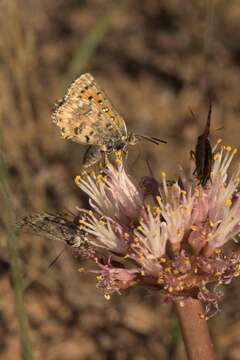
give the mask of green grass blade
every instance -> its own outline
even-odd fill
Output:
[[[22,276],[21,266],[21,262],[18,251],[17,238],[14,211],[11,199],[11,193],[9,185],[8,173],[1,149],[0,150],[0,192],[2,196],[3,222],[4,221],[6,235],[9,255],[9,259],[11,267],[11,274],[14,293],[15,299],[15,304],[16,314],[18,322],[19,328],[19,336],[21,344],[22,354],[22,358],[25,360],[32,360],[32,348],[30,339],[29,330],[28,320],[25,308],[24,301],[24,288]]]

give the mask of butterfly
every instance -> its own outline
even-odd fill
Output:
[[[142,138],[157,144],[167,142],[153,136],[147,136],[135,134],[127,131],[127,127],[123,118],[116,110],[104,92],[91,74],[87,73],[82,75],[74,81],[67,91],[65,96],[56,104],[52,114],[52,120],[61,130],[62,137],[73,141],[83,145],[89,145],[84,157],[84,167],[88,167],[105,158],[116,150],[124,150],[127,145],[136,145]]]
[[[196,167],[193,174],[199,179],[200,184],[204,187],[208,181],[209,180],[211,180],[211,174],[213,159],[212,149],[211,144],[209,138],[212,109],[212,105],[210,102],[209,109],[207,119],[204,131],[203,132],[200,136],[198,136],[196,147],[194,152],[192,151],[191,153],[194,157],[196,165]]]

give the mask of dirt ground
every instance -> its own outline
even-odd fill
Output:
[[[129,149],[128,165],[130,173],[138,178],[149,173],[146,164],[148,159],[157,176],[162,169],[171,177],[177,174],[178,164],[189,167],[191,150],[204,124],[210,99],[213,99],[212,140],[223,138],[226,144],[239,146],[240,82],[240,4],[238,0],[185,0],[112,1],[108,0],[40,0],[2,0],[0,4],[0,86],[1,90],[0,107],[1,120],[0,134],[3,139],[4,157],[7,162],[14,204],[17,216],[44,211],[74,210],[76,206],[87,206],[87,199],[75,185],[73,179],[80,172],[84,147],[61,139],[58,129],[52,125],[50,115],[53,103],[64,94],[66,88],[79,74],[89,71],[95,76],[126,120],[128,128],[140,133],[158,136],[168,141],[167,145],[156,146],[146,142]],[[132,289],[107,301],[96,287],[94,277],[78,273],[79,265],[67,249],[57,262],[49,269],[49,265],[62,248],[63,244],[22,233],[18,239],[26,288],[25,297],[30,323],[35,359],[60,360],[108,360],[182,359],[186,358],[174,310],[170,305],[161,305],[160,295],[140,289]],[[224,290],[225,296],[221,304],[222,312],[209,321],[218,360],[240,360],[239,332],[240,328],[240,285],[237,280]],[[0,359],[16,360],[21,358],[13,294],[10,280],[5,233],[1,221],[0,266]],[[197,117],[191,117],[190,108]],[[213,131],[223,126],[223,131]]]

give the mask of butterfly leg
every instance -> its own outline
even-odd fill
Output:
[[[89,146],[86,151],[83,158],[83,167],[85,168],[89,167],[93,165],[99,161],[101,160],[102,156],[100,148],[97,146],[92,146],[94,145],[90,146]]]
[[[102,159],[102,164],[103,168],[107,168],[108,164],[109,160],[108,162],[107,152],[105,151],[101,151]]]

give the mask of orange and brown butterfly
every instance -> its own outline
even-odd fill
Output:
[[[116,150],[124,150],[127,145],[134,145],[142,139],[146,139],[156,144],[167,142],[156,137],[145,136],[132,133],[128,133],[124,119],[116,110],[104,92],[91,74],[87,73],[77,78],[68,89],[66,94],[55,106],[52,116],[53,123],[60,127],[63,139],[69,139],[80,144],[89,146],[84,157],[84,167],[90,166],[101,160],[102,156],[106,156]]]

